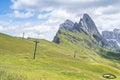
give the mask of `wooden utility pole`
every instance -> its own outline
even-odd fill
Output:
[[[24,40],[24,37],[25,33],[23,32],[22,40],[23,38]]]
[[[76,58],[76,51],[74,51],[74,58]]]
[[[37,40],[33,41],[35,42],[34,54],[33,59],[37,58],[36,57],[36,55],[37,43],[39,43],[39,41]]]

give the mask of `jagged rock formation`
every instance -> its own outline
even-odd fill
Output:
[[[76,30],[80,32],[81,29],[81,25],[76,22],[75,23],[73,27],[73,30]]]
[[[70,31],[72,31],[74,26],[74,23],[70,20],[67,19],[64,23],[60,24],[60,27],[56,35],[53,40],[53,42],[57,43],[58,44],[62,43],[61,42],[59,37],[58,34],[62,34],[61,33],[60,29],[64,29]]]
[[[115,29],[112,31],[104,31],[102,32],[102,36],[106,39],[111,47],[119,48],[120,46],[120,29]]]
[[[95,38],[100,45],[105,46],[107,45],[107,41],[101,36],[94,22],[88,14],[84,14],[82,20],[81,18],[79,24],[82,25],[81,28],[93,37]]]
[[[64,29],[72,31],[71,30],[73,29],[74,23],[70,20],[67,19],[64,23],[60,24],[60,28],[64,28]]]
[[[64,23],[60,25],[60,28],[57,33],[53,40],[53,42],[58,43],[58,44],[61,43],[60,39],[58,35],[59,33],[60,35],[60,29],[64,29],[68,31],[72,32],[76,31],[79,32],[80,35],[81,31],[82,31],[87,34],[89,35],[87,36],[91,36],[90,37],[95,39],[97,44],[101,45],[102,46],[107,46],[107,41],[102,37],[97,29],[97,28],[94,22],[88,14],[84,14],[83,16],[84,17],[80,19],[79,23],[76,22],[74,23],[71,21],[67,19]]]
[[[111,39],[109,40],[107,40],[109,44],[110,47],[113,48],[119,48],[119,45],[117,44],[119,44],[116,40],[112,39],[114,40]]]
[[[101,36],[97,29],[97,28],[94,22],[88,14],[84,14],[82,19],[80,21],[81,24],[83,29],[92,35],[94,34],[98,36],[99,38]]]

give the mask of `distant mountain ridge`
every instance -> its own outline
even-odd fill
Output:
[[[102,32],[102,36],[108,41],[110,46],[112,47],[119,48],[120,46],[120,29],[115,29],[112,31],[104,31]]]
[[[71,32],[72,32],[77,35],[79,33],[80,35],[82,31],[83,32],[93,39],[95,39],[95,43],[100,45],[101,46],[108,46],[108,43],[102,36],[99,32],[94,22],[91,17],[87,14],[84,14],[82,18],[81,17],[79,23],[76,22],[74,23],[70,20],[67,19],[64,23],[60,24],[60,27],[56,35],[53,40],[53,42],[58,43],[59,44],[63,42],[61,40],[59,34],[61,34],[61,30],[65,30]]]

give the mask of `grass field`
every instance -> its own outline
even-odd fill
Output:
[[[114,54],[113,58],[109,53],[102,51],[98,53],[92,49],[88,47],[88,46],[81,42],[78,43],[77,46],[73,44],[66,41],[66,37],[64,35],[60,35],[64,41],[64,44],[60,44],[58,45],[52,42],[51,42],[44,40],[40,40],[40,42],[38,45],[37,49],[36,60],[33,59],[34,43],[32,40],[33,39],[24,39],[13,37],[3,34],[0,33],[0,80],[106,80],[103,76],[104,74],[109,73],[116,75],[117,78],[113,80],[120,80],[120,63],[119,59],[120,59],[119,53]],[[87,41],[90,41],[89,38],[84,36],[84,37],[81,36],[80,38],[85,38],[89,40]],[[76,54],[76,58],[74,58],[74,51]]]

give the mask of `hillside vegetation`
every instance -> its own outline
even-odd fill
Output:
[[[0,33],[0,80],[106,80],[103,76],[104,74],[109,73],[116,75],[117,78],[113,80],[120,80],[120,61],[119,63],[120,58],[120,54],[116,53],[110,52],[106,49],[101,48],[100,46],[94,45],[91,43],[94,43],[94,39],[90,39],[88,35],[84,33],[83,33],[75,35],[74,33],[65,31],[66,30],[61,30],[61,34],[59,36],[61,39],[62,44],[55,44],[55,43],[44,40],[40,40],[40,43],[38,43],[36,58],[36,60],[33,59],[34,44],[33,39],[23,39],[10,36],[3,34]],[[90,42],[91,44],[85,44],[84,41]]]

